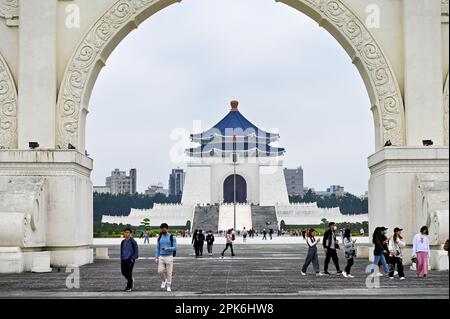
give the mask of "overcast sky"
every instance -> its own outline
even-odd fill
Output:
[[[347,54],[334,38],[305,15],[283,4],[270,0],[184,0],[151,17],[125,38],[112,54],[98,79],[91,99],[87,127],[87,150],[94,159],[93,185],[104,185],[106,176],[115,168],[126,170],[138,168],[138,191],[142,192],[151,184],[162,182],[166,187],[170,169],[186,165],[172,161],[171,151],[180,143],[179,137],[184,134],[186,140],[193,129],[194,121],[201,121],[202,129],[207,130],[228,113],[230,99],[238,99],[240,112],[260,128],[278,130],[281,136],[280,145],[286,148],[284,163],[286,167],[303,166],[305,185],[322,191],[331,184],[341,184],[351,193],[362,194],[367,190],[369,174],[367,158],[374,150],[374,130],[368,95],[360,75]]]

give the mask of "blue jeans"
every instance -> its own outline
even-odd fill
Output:
[[[389,272],[389,268],[386,261],[385,257],[382,253],[381,255],[375,255],[374,257],[374,261],[373,266],[371,272],[372,274],[377,266],[378,268],[378,266],[380,259],[382,264],[383,270],[386,274],[387,273]]]

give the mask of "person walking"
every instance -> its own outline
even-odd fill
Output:
[[[263,229],[263,238],[261,239],[266,240],[267,240],[267,233],[266,229]]]
[[[312,228],[309,233],[310,235],[307,239],[308,251],[306,259],[301,271],[301,276],[306,276],[307,269],[312,261],[313,267],[316,274],[316,276],[320,276],[324,275],[320,272],[320,267],[319,263],[317,250],[317,246],[320,242],[320,238],[316,239],[315,240],[316,231]]]
[[[303,239],[306,240],[306,231],[304,230],[301,231]]]
[[[336,238],[335,232],[337,228],[336,223],[330,221],[329,225],[329,229],[324,233],[323,242],[323,246],[326,256],[324,266],[324,274],[329,275],[328,268],[331,259],[332,259],[337,271],[337,274],[341,274],[342,272],[340,269],[338,256],[337,255],[337,249],[339,249],[339,242]]]
[[[234,239],[233,238],[232,231],[231,229],[227,231],[226,240],[226,246],[224,250],[223,250],[221,254],[222,258],[224,257],[224,254],[230,247],[232,256],[233,257],[235,256],[233,248],[233,243]]]
[[[429,236],[428,238],[429,231],[427,225],[420,228],[420,233],[416,234],[413,240],[413,247],[412,256],[417,259],[417,275],[421,277],[426,278],[428,274],[428,270],[429,258],[431,253],[430,249]]]
[[[361,227],[360,232],[361,237],[364,237],[365,233],[364,228],[362,228]]]
[[[213,255],[213,246],[215,239],[212,230],[210,230],[209,229],[208,234],[206,237],[207,247],[208,255],[211,256]]]
[[[274,240],[273,239],[274,230],[271,228],[270,227],[269,234],[270,240]]]
[[[394,235],[390,238],[388,246],[390,254],[390,260],[389,262],[391,266],[389,273],[389,277],[391,280],[394,279],[395,269],[397,266],[397,270],[400,280],[405,280],[404,268],[402,263],[403,259],[402,249],[407,245],[403,240],[401,233],[404,230],[396,226],[394,229]]]
[[[160,227],[160,234],[157,241],[155,257],[155,262],[158,266],[158,273],[162,279],[161,289],[165,289],[169,292],[171,291],[173,271],[173,259],[176,255],[177,246],[176,237],[168,232],[169,227],[167,223],[163,223]]]
[[[385,238],[385,233],[386,228],[382,227],[377,227],[374,231],[372,241],[374,245],[374,259],[373,266],[371,270],[371,274],[375,273],[375,268],[377,268],[380,261],[381,261],[383,271],[387,274],[389,270],[385,256],[385,254],[389,254],[389,252],[385,246],[390,240]],[[378,276],[382,276],[381,271],[376,274]]]
[[[144,244],[150,244],[150,243],[149,239],[150,235],[148,231],[146,231],[144,237]]]
[[[245,227],[244,226],[242,235],[243,239],[244,244],[247,240],[248,234],[248,233]]]
[[[198,230],[196,229],[193,234],[192,238],[191,243],[193,246],[195,252],[195,256],[198,257],[199,253],[198,255],[198,250],[196,242],[197,234],[198,234]]]
[[[356,255],[356,247],[355,249],[356,238],[354,241],[351,236],[351,231],[350,229],[344,229],[343,242],[345,258],[347,259],[347,264],[343,273],[344,278],[354,278],[354,277],[351,273],[351,267],[352,267],[354,263],[354,259]]]
[[[139,256],[139,252],[138,245],[136,241],[132,236],[132,231],[129,227],[124,230],[124,238],[121,243],[120,251],[121,267],[121,272],[127,281],[127,284],[125,290],[127,292],[131,292],[134,287],[134,283],[133,272],[134,265]]]
[[[202,256],[205,237],[202,232],[202,230],[196,230],[192,238],[192,243],[194,247],[195,253],[195,255],[198,259],[198,257]]]

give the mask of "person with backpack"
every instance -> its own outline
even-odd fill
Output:
[[[429,236],[429,231],[427,225],[420,228],[420,233],[416,234],[413,240],[413,246],[412,257],[417,259],[417,275],[421,277],[426,278],[428,274],[428,270],[429,258],[431,253],[429,239],[428,234]]]
[[[354,241],[351,237],[351,230],[349,229],[345,229],[343,235],[343,239],[344,253],[345,257],[347,260],[347,264],[343,273],[344,278],[354,278],[354,277],[351,273],[351,267],[352,267],[354,263],[354,259],[356,255],[356,247],[355,249],[356,238]]]
[[[169,227],[166,223],[162,223],[160,227],[160,234],[157,241],[155,257],[155,262],[158,266],[158,273],[162,279],[161,290],[166,288],[169,293],[171,291],[173,268],[173,258],[176,256],[177,244],[175,236],[168,232]]]
[[[336,223],[330,221],[329,225],[329,229],[324,233],[323,242],[323,246],[326,256],[324,264],[324,275],[331,275],[328,271],[328,267],[331,259],[332,259],[337,271],[337,274],[341,274],[342,272],[340,269],[338,256],[337,255],[337,249],[339,249],[339,242],[336,238],[335,232],[337,228]]]
[[[213,234],[212,230],[210,230],[209,229],[208,234],[206,237],[207,247],[208,255],[211,256],[213,255],[213,246],[215,239],[214,235]]]
[[[307,269],[312,261],[313,267],[316,274],[316,276],[320,276],[324,275],[320,272],[320,267],[318,257],[317,248],[317,244],[319,244],[321,239],[319,238],[316,240],[315,238],[316,232],[314,229],[310,229],[309,233],[310,235],[307,239],[308,251],[306,259],[301,271],[301,276],[306,276]]]
[[[234,242],[232,231],[231,229],[227,231],[226,240],[226,246],[224,250],[223,250],[221,254],[222,258],[224,257],[224,254],[230,247],[232,256],[233,257],[235,256],[233,248],[233,240]]]
[[[389,279],[394,279],[395,268],[396,266],[400,280],[405,280],[405,276],[403,264],[402,262],[403,260],[402,248],[403,248],[407,245],[403,240],[401,233],[403,229],[396,227],[394,230],[394,235],[390,238],[388,246],[390,254],[389,262],[391,266],[389,274]]]
[[[132,231],[129,227],[124,230],[124,238],[121,243],[120,251],[121,267],[121,271],[122,275],[126,278],[127,284],[125,290],[127,292],[131,292],[134,287],[134,283],[133,272],[134,265],[139,256],[139,252],[138,245],[136,241],[132,236]]]

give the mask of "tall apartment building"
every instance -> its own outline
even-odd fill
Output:
[[[169,176],[169,195],[181,195],[183,191],[184,183],[186,174],[183,169],[176,168],[178,169],[172,169],[172,173]]]
[[[287,188],[288,194],[290,196],[303,196],[304,194],[303,172],[303,170],[301,166],[295,169],[291,169],[285,168],[284,171],[285,180]]]
[[[133,194],[137,192],[137,169],[131,169],[128,176],[125,171],[120,171],[118,168],[111,172],[111,176],[106,178],[106,187],[109,187],[111,194],[117,195],[118,194]]]

